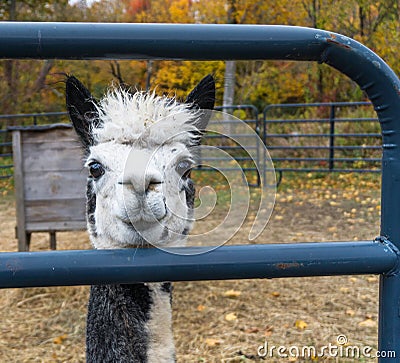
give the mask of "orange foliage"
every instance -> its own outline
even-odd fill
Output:
[[[131,0],[126,2],[126,9],[129,16],[133,16],[138,13],[144,11],[148,11],[150,8],[150,4],[151,4],[150,0]]]

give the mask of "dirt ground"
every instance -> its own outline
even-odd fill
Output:
[[[287,279],[175,283],[173,301],[174,329],[178,362],[350,362],[377,362],[367,357],[313,357],[308,359],[289,357],[279,358],[276,349],[273,356],[261,357],[267,348],[284,346],[288,355],[305,346],[319,349],[330,344],[342,347],[371,347],[373,353],[377,345],[378,277],[370,275]],[[282,185],[278,192],[276,205],[269,224],[255,243],[280,243],[334,241],[370,240],[379,234],[380,195],[378,178],[362,178],[351,175],[317,178],[313,175],[301,175],[298,179]],[[85,318],[88,286],[50,288],[4,289],[0,296],[0,362],[84,362]],[[14,237],[15,213],[13,197],[7,196],[0,200],[0,251],[16,251],[17,242]],[[90,249],[86,232],[58,233],[58,249]],[[35,234],[32,239],[31,249],[36,251],[47,250],[49,243],[47,234]],[[246,222],[234,239],[235,243],[246,244],[250,222]],[[200,231],[208,225],[205,219],[195,229]]]

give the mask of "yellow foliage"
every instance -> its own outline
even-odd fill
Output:
[[[171,88],[175,92],[172,96],[176,96],[181,99],[185,99],[189,91],[194,88],[201,78],[208,74],[216,74],[217,99],[222,99],[222,85],[218,75],[223,73],[224,65],[222,61],[203,62],[189,61],[184,62],[180,61],[163,61],[152,83],[156,86],[156,92],[161,93],[170,92]]]

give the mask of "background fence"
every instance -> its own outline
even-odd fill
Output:
[[[380,172],[381,152],[381,136],[379,123],[371,104],[367,102],[338,102],[334,103],[286,104],[268,105],[263,111],[263,139],[268,148],[277,171],[332,172]]]
[[[370,102],[337,102],[333,103],[283,104],[267,105],[261,113],[254,105],[217,106],[216,110],[231,114],[245,122],[255,131],[256,135],[249,135],[245,148],[256,150],[256,160],[261,166],[266,155],[260,155],[257,134],[268,148],[276,171],[282,176],[282,172],[380,172],[381,152],[381,136],[379,123]],[[7,129],[7,125],[19,126],[38,125],[68,122],[67,112],[52,112],[12,115],[0,115],[2,126],[0,133],[0,178],[8,178],[12,176],[12,152],[11,137]],[[235,133],[236,120],[222,120],[225,124],[224,134],[209,134],[205,136],[205,145],[216,145],[236,159],[246,175],[250,186],[260,186],[260,180],[256,166],[250,155],[244,151],[242,147],[233,142],[230,137],[241,137]],[[206,165],[214,160],[203,156],[198,169],[204,171],[215,171]],[[227,166],[220,170],[233,170]],[[224,162],[223,157],[219,161]]]

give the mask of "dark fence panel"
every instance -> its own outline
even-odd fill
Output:
[[[270,152],[277,172],[281,173],[285,171],[300,172],[356,172],[363,173],[368,172],[379,173],[381,158],[381,132],[365,132],[365,125],[374,125],[375,129],[379,129],[378,119],[374,117],[341,116],[341,110],[346,109],[358,110],[363,107],[372,110],[370,102],[336,102],[332,103],[282,104],[268,105],[263,111],[263,121],[259,120],[260,111],[253,105],[218,106],[214,109],[237,116],[255,131],[255,135],[240,135],[230,130],[229,125],[239,123],[232,119],[221,121],[227,124],[225,135],[205,134],[205,144],[216,145],[237,160],[246,174],[250,176],[256,174],[256,183],[249,182],[249,186],[260,186],[260,179],[256,166],[248,153],[243,152],[243,148],[231,141],[229,137],[250,137],[245,148],[253,148],[256,152],[256,161],[261,166],[264,162],[266,155],[260,155],[259,139],[256,135],[260,136]],[[12,176],[12,148],[10,136],[5,126],[10,125],[18,126],[39,125],[64,122],[68,122],[67,112],[50,112],[46,113],[20,114],[16,115],[0,115],[0,122],[3,128],[0,132],[0,160],[4,160],[0,168],[0,178],[7,178]],[[212,162],[210,158],[200,158],[198,170],[214,172],[213,168],[207,167],[207,163]],[[301,110],[307,113],[308,109],[318,109],[322,115],[313,117],[304,116],[304,112],[299,115],[295,115]],[[340,130],[345,123],[345,132]],[[228,166],[220,170],[230,170]],[[292,131],[300,128],[301,132]],[[248,146],[251,142],[255,146]],[[325,112],[328,116],[323,118]],[[220,159],[220,163],[226,160]]]
[[[380,173],[382,144],[379,123],[377,117],[372,115],[373,110],[371,102],[334,102],[332,103],[284,104],[267,105],[263,112],[263,139],[271,155],[276,171],[281,172],[287,171],[302,172],[367,172]],[[370,113],[371,117],[364,115]]]
[[[215,121],[211,120],[209,124],[210,128],[215,124],[223,125],[223,134],[218,134],[206,133],[203,144],[206,145],[218,145],[218,148],[226,152],[237,161],[240,166],[241,170],[245,173],[249,186],[260,186],[260,176],[258,172],[257,165],[262,165],[264,161],[261,160],[260,149],[260,144],[261,140],[259,135],[260,125],[258,109],[253,105],[232,105],[230,106],[216,106],[215,110],[235,116],[235,118],[228,118]],[[240,125],[243,121],[254,130],[254,134],[240,134],[236,129],[236,125],[241,130]],[[223,166],[218,170],[237,170],[237,168],[229,168],[229,158],[220,157],[217,162],[226,162],[227,166]],[[206,166],[199,165],[198,170],[205,171],[214,171],[214,169]],[[215,161],[206,157],[202,158],[200,154],[200,163],[206,163]],[[232,139],[243,140],[242,146]],[[248,153],[255,150],[254,156]]]

